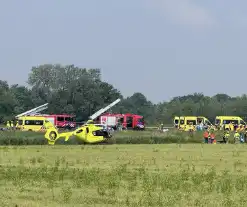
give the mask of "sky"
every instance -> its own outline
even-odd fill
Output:
[[[28,74],[33,66],[49,63],[54,64],[73,64],[78,67],[93,68],[101,68],[102,78],[119,89],[124,96],[129,96],[136,92],[141,92],[150,100],[155,103],[163,101],[168,101],[175,96],[181,96],[196,92],[211,96],[217,93],[226,93],[232,97],[246,93],[247,77],[247,60],[246,56],[247,42],[247,15],[246,11],[247,1],[239,0],[235,2],[231,0],[209,0],[205,1],[191,0],[126,0],[122,1],[110,0],[44,0],[40,1],[28,0],[9,0],[0,2],[0,23],[1,27],[0,38],[0,79],[6,80],[11,84],[26,84]]]

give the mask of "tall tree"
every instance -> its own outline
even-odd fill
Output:
[[[12,92],[9,87],[8,83],[5,81],[0,81],[0,121],[2,122],[6,119],[12,119],[15,114],[15,107],[17,103],[17,102]]]
[[[32,68],[28,77],[28,83],[31,89],[17,84],[10,86],[6,81],[0,80],[0,122],[5,119],[9,119],[16,115],[36,106],[49,102],[49,108],[47,112],[58,113],[67,113],[76,115],[78,121],[87,119],[88,117],[101,108],[109,104],[118,98],[123,100],[111,110],[114,112],[123,113],[133,113],[143,115],[148,124],[154,124],[158,122],[171,123],[174,116],[196,115],[205,116],[212,121],[219,115],[233,115],[247,118],[247,95],[243,95],[238,97],[231,97],[226,94],[217,94],[211,97],[205,96],[201,93],[197,93],[174,97],[170,102],[166,101],[154,104],[150,101],[141,93],[135,92],[132,96],[124,98],[121,94],[120,91],[110,84],[101,80],[101,71],[97,68],[88,69],[78,67],[74,65],[44,64]]]
[[[111,84],[101,81],[101,73],[100,69],[89,69],[76,67],[73,65],[67,65],[63,66],[58,64],[54,65],[44,65],[33,67],[29,76],[28,82],[32,88],[32,95],[34,102],[40,104],[45,101],[51,103],[49,109],[50,112],[59,113],[68,113],[75,114],[79,120],[83,119],[87,119],[91,114],[100,108],[105,104],[109,104],[117,98],[121,96],[120,92],[111,85]]]

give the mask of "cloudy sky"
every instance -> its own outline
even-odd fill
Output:
[[[157,102],[170,99],[175,96],[196,92],[202,92],[207,95],[212,95],[216,93],[227,93],[235,96],[247,92],[247,57],[247,16],[246,11],[247,1],[241,0],[236,1],[228,0],[209,0],[205,1],[193,0],[77,0],[70,1],[64,0],[44,0],[40,1],[26,0],[9,0],[0,2],[0,23],[1,27],[0,38],[0,63],[1,79],[14,83],[25,84],[31,67],[41,64],[49,63],[74,64],[81,67],[94,67],[101,68],[103,79],[109,82],[119,89],[126,96],[138,91],[144,93],[150,101]]]

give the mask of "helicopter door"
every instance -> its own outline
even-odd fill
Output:
[[[88,135],[89,131],[89,127],[86,127],[85,136],[85,140],[87,140]]]

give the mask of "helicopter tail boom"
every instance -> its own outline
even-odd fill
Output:
[[[51,127],[53,128],[50,128],[46,131],[45,136],[45,137],[48,141],[49,144],[54,145],[57,140],[63,137],[65,138],[65,141],[68,141],[69,139],[73,134],[73,132],[69,132],[59,133],[57,129],[55,127]]]

